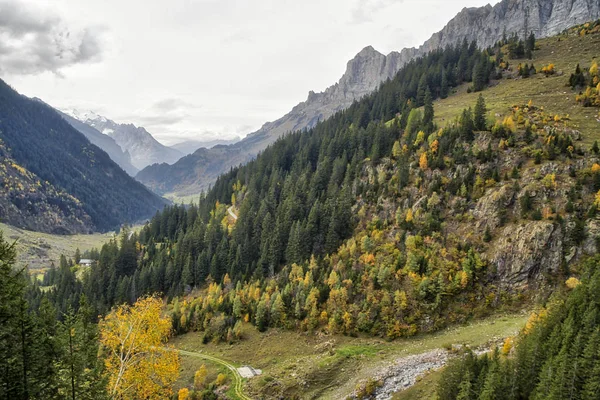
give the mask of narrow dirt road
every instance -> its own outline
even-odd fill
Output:
[[[182,355],[197,358],[203,359],[223,366],[229,369],[232,373],[234,380],[234,392],[237,397],[242,400],[253,400],[243,393],[243,379],[239,373],[236,367],[229,363],[221,359],[203,353],[191,352],[183,350],[176,350]]]
[[[234,213],[232,209],[234,207],[229,207],[227,210],[230,216],[235,220],[239,219],[238,218],[236,214]]]

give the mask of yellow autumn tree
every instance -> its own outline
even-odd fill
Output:
[[[406,214],[405,220],[407,223],[411,223],[413,220],[413,214],[412,209],[408,209],[407,213]]]
[[[419,131],[415,140],[414,145],[417,146],[421,145],[425,140],[425,132],[423,131]]]
[[[430,146],[432,154],[437,154],[439,147],[439,142],[436,138],[431,144]]]
[[[598,75],[598,66],[596,62],[595,63],[594,61],[589,70],[589,72],[591,76],[595,76]]]
[[[178,400],[188,400],[190,394],[189,389],[185,388],[183,388],[179,390],[178,395]]]
[[[427,155],[425,152],[421,154],[419,162],[419,165],[422,170],[427,170],[428,168],[428,162]]]
[[[121,400],[170,398],[173,394],[172,385],[179,376],[179,354],[164,345],[171,332],[171,319],[162,315],[162,301],[156,297],[145,297],[138,300],[133,306],[121,305],[115,309],[100,322],[100,342],[106,356],[105,361],[106,373],[108,380],[108,392],[113,399]]]
[[[227,375],[223,374],[224,373],[219,373],[215,381],[216,386],[223,386],[227,381]]]
[[[579,279],[575,277],[570,277],[570,278],[566,280],[565,285],[568,287],[566,288],[572,289],[576,288],[581,283]]]
[[[201,390],[204,386],[206,382],[207,374],[207,369],[206,367],[203,363],[200,368],[195,372],[194,379],[194,388],[197,390]]]

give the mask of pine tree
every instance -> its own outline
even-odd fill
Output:
[[[480,94],[477,100],[474,110],[474,116],[473,121],[474,125],[474,129],[479,131],[483,131],[487,130],[487,120],[486,116],[487,110],[484,98],[482,94]]]
[[[471,375],[469,371],[468,370],[459,386],[458,396],[457,394],[456,400],[469,400],[473,398],[472,393],[473,391],[471,379]]]
[[[473,79],[473,88],[475,92],[480,91],[484,89],[488,81],[488,60],[486,55],[482,54],[477,62],[474,67],[472,81]]]
[[[526,58],[531,59],[533,58],[533,52],[535,49],[535,44],[536,40],[535,35],[532,31],[527,39],[526,43],[525,44],[525,54]]]
[[[448,73],[447,73],[446,69],[443,69],[442,74],[441,84],[440,91],[440,98],[444,99],[448,97],[449,93]]]
[[[462,138],[466,141],[472,141],[474,138],[473,130],[474,132],[475,126],[473,121],[472,112],[470,108],[464,110],[459,120],[460,130],[460,134]]]
[[[490,232],[489,226],[486,226],[486,228],[484,234],[483,239],[486,243],[491,241],[492,239],[491,230]]]
[[[434,116],[433,99],[429,88],[427,88],[424,100],[423,124],[425,132],[430,133],[434,131],[434,122],[433,124]]]
[[[426,73],[422,73],[418,85],[416,100],[416,104],[418,108],[424,105],[425,101],[426,94],[428,86],[427,75]]]

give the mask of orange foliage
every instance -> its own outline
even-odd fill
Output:
[[[426,153],[422,153],[420,157],[419,165],[422,170],[424,170],[428,169],[428,164],[427,155]]]

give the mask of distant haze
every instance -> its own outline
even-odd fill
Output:
[[[143,126],[164,144],[170,145],[189,140],[206,142],[243,136],[259,128],[263,123],[277,119],[306,97],[309,90],[321,91],[338,80],[345,70],[346,62],[365,46],[370,44],[383,53],[421,44],[464,7],[481,6],[488,2],[480,0],[308,0],[303,2],[287,0],[174,0],[167,2],[159,0],[52,0],[0,0],[0,74],[7,82],[26,95],[39,97],[57,108],[91,110],[119,122]]]

